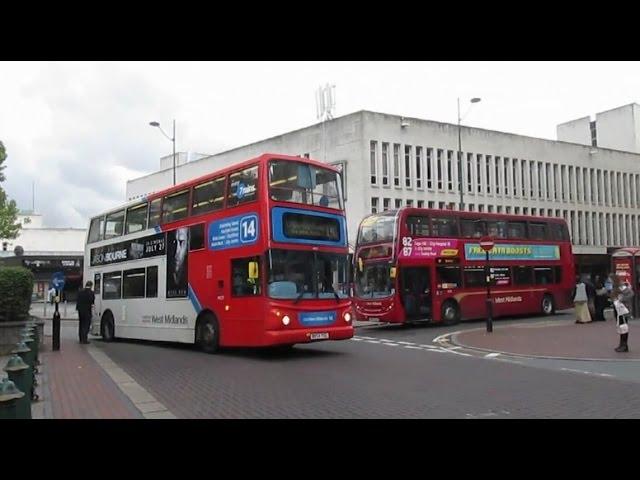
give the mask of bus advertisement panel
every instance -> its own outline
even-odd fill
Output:
[[[266,154],[259,157],[170,188],[97,216],[91,220],[85,252],[85,278],[95,279],[96,313],[92,331],[109,341],[115,337],[195,343],[211,353],[221,346],[285,346],[322,340],[342,340],[354,336],[350,310],[348,248],[340,174],[335,168],[304,158]]]
[[[573,257],[566,223],[562,219],[409,208],[368,216],[361,223],[358,234],[354,265],[354,310],[358,319],[397,323],[425,321],[452,324],[465,319],[484,318],[486,314],[486,255],[479,242],[481,237],[490,236],[496,244],[489,253],[489,273],[494,315],[551,314],[556,310],[570,307],[570,294],[574,281]]]

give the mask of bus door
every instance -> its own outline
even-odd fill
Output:
[[[93,290],[95,298],[94,303],[94,315],[92,318],[91,332],[96,335],[99,334],[100,324],[100,320],[102,312],[101,299],[102,301],[102,281],[101,283],[102,278],[101,273],[95,273],[93,281]]]
[[[431,315],[432,303],[431,298],[430,267],[403,267],[401,271],[401,288],[402,302],[404,306],[407,320],[428,319]]]

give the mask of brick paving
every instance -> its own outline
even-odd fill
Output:
[[[51,397],[47,399],[51,404],[52,417],[56,419],[127,419],[142,418],[141,414],[127,397],[123,394],[115,383],[89,354],[85,345],[81,345],[76,341],[62,338],[60,351],[50,351],[50,339],[46,338],[49,345],[49,350],[41,354],[43,366],[47,376],[48,392],[44,392],[44,401],[48,393]]]
[[[561,358],[574,358],[616,360],[640,360],[640,320],[630,321],[629,352],[625,353],[614,352],[614,348],[618,346],[619,338],[613,321],[601,322],[593,322],[586,324],[575,324],[573,317],[561,321],[541,322],[533,324],[494,326],[493,333],[487,333],[485,328],[474,329],[455,334],[451,340],[457,345],[494,351],[525,355]]]

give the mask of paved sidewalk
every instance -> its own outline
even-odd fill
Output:
[[[615,352],[614,348],[618,346],[619,338],[613,321],[593,322],[586,324],[575,324],[572,316],[562,320],[516,325],[502,325],[494,323],[492,333],[487,333],[485,327],[459,332],[452,335],[451,342],[459,346],[495,352],[536,357],[593,360],[633,360],[640,361],[640,320],[632,320],[630,324],[629,347],[630,351],[626,353]]]
[[[176,417],[108,357],[100,348],[100,340],[94,340],[90,345],[80,345],[77,340],[77,321],[61,321],[61,343],[59,351],[52,351],[52,323],[49,319],[45,325],[45,347],[40,355],[41,361],[39,384],[36,391],[40,396],[40,401],[32,404],[32,415],[34,419],[155,419]]]

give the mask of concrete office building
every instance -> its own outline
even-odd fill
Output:
[[[595,115],[595,122],[586,117],[557,126],[557,141],[462,126],[461,131],[464,209],[470,211],[562,217],[568,222],[580,270],[606,269],[609,261],[608,255],[614,247],[640,245],[640,105],[632,104]],[[354,245],[359,222],[366,214],[406,206],[457,209],[460,199],[458,180],[458,125],[367,111],[360,111],[275,137],[182,164],[175,169],[178,182],[211,172],[224,166],[268,152],[311,157],[342,168],[348,220],[349,244]],[[137,198],[172,184],[172,167],[127,182],[127,199]]]

